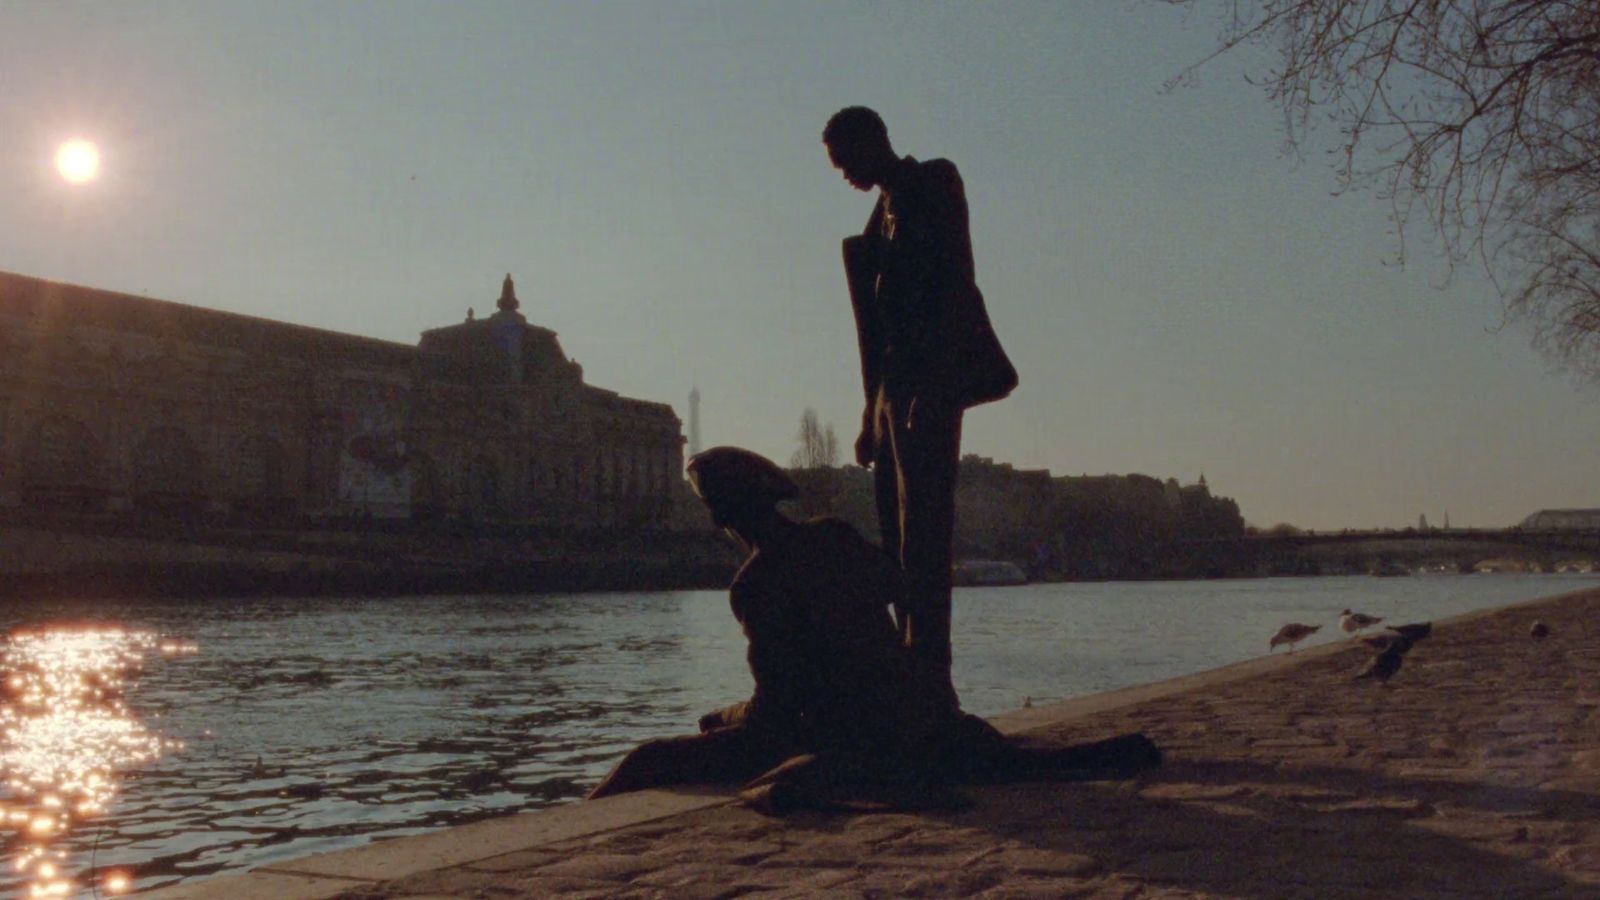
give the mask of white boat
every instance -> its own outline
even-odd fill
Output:
[[[955,564],[952,574],[954,584],[962,586],[1002,586],[1026,584],[1029,580],[1026,572],[1019,566],[1009,561],[998,560],[965,560]]]

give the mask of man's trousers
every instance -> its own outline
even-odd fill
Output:
[[[886,385],[879,392],[874,411],[875,460],[875,496],[883,548],[902,565],[906,578],[904,598],[895,605],[902,641],[926,667],[933,688],[947,692],[952,709],[959,708],[949,673],[951,662],[952,541],[963,410],[933,397],[903,398]]]

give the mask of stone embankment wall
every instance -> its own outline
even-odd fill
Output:
[[[712,533],[655,533],[592,535],[588,539],[433,533],[368,534],[333,531],[192,534],[174,526],[144,532],[121,526],[103,531],[0,525],[0,600],[72,596],[171,597],[581,591],[719,588],[729,583],[738,557]]]

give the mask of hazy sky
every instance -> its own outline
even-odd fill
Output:
[[[703,442],[740,444],[787,462],[802,411],[812,406],[849,447],[862,404],[852,323],[839,262],[839,239],[864,224],[872,199],[849,188],[827,162],[819,131],[835,109],[860,102],[881,111],[899,152],[955,160],[967,181],[980,286],[1022,381],[1012,398],[968,414],[965,451],[1059,474],[1138,472],[1190,482],[1203,472],[1216,492],[1237,498],[1248,522],[1325,528],[1433,523],[1506,525],[1543,506],[1600,506],[1600,395],[1551,372],[1518,326],[1501,330],[1497,298],[1473,272],[1448,280],[1420,241],[1406,269],[1384,264],[1396,247],[1383,203],[1369,196],[1331,197],[1337,186],[1321,152],[1283,156],[1279,114],[1241,75],[1265,56],[1225,59],[1192,88],[1163,95],[1162,82],[1213,46],[1214,27],[1150,0],[1029,3],[479,2],[75,3],[0,1],[0,269],[412,343],[422,330],[492,311],[502,275],[512,271],[529,321],[554,329],[593,384],[674,406],[687,425],[690,387],[701,389]],[[104,157],[99,179],[71,187],[51,164],[57,145],[74,136],[96,141]]]

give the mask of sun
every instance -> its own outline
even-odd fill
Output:
[[[60,144],[55,156],[56,167],[62,178],[70,183],[77,184],[85,183],[94,179],[98,173],[100,162],[100,153],[95,144],[84,139],[73,139]]]

